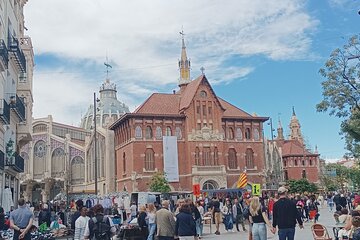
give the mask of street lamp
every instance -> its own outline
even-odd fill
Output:
[[[97,107],[97,102],[101,101],[97,98],[96,99],[96,94],[94,91],[94,111],[93,115],[94,127],[94,161],[95,167],[94,165],[95,189],[95,193],[97,196],[98,192],[98,183],[97,170],[98,172],[97,165],[97,123],[96,119]]]

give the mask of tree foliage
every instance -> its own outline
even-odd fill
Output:
[[[296,180],[291,180],[287,181],[287,185],[289,186],[289,192],[292,193],[302,193],[306,192],[313,193],[317,192],[318,188],[317,187],[314,183],[310,183],[307,179],[303,178],[304,179]]]
[[[358,146],[360,142],[360,84],[360,43],[359,39],[360,35],[355,35],[349,39],[348,43],[341,48],[336,49],[331,53],[330,57],[326,62],[324,68],[320,69],[320,73],[326,80],[322,82],[323,95],[323,99],[316,107],[318,112],[329,112],[329,115],[338,117],[342,119],[341,130],[345,137],[346,141],[346,147],[352,154],[356,156],[360,154],[360,147]]]
[[[152,177],[149,188],[150,188],[150,191],[154,192],[167,193],[171,191],[170,185],[169,184],[164,173],[158,172],[159,173],[155,173]]]
[[[332,191],[342,189],[348,184],[352,183],[355,188],[359,188],[360,186],[360,170],[358,166],[353,166],[355,167],[349,168],[345,167],[345,166],[334,163],[325,166],[325,168],[328,172],[331,171],[335,171],[337,175],[333,176],[330,176],[326,174],[324,174],[321,178],[322,182],[327,190]]]

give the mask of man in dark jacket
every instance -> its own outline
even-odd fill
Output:
[[[292,201],[287,198],[287,189],[284,187],[280,187],[278,190],[279,200],[274,204],[273,213],[273,229],[270,230],[275,234],[276,230],[276,227],[278,227],[279,240],[294,240],[296,221],[302,229],[303,227],[303,223],[300,216],[297,211],[296,206]]]
[[[175,235],[181,237],[195,237],[196,235],[196,226],[195,221],[192,215],[191,208],[190,204],[184,203],[180,208],[179,213],[176,217]]]
[[[40,225],[44,223],[46,223],[47,227],[50,227],[51,221],[51,213],[48,208],[48,205],[47,204],[43,204],[42,209],[39,214],[38,223]]]

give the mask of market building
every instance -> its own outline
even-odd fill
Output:
[[[249,183],[265,183],[265,159],[263,133],[263,124],[268,118],[249,114],[216,95],[206,76],[203,74],[191,81],[190,72],[190,61],[187,56],[184,40],[182,38],[182,49],[179,64],[180,75],[178,92],[168,93],[154,93],[133,112],[125,114],[109,128],[115,132],[115,143],[117,190],[138,191],[148,191],[148,185],[154,173],[165,171],[173,190],[191,190],[194,184],[200,184],[201,189],[208,189],[231,188],[235,187],[240,174],[246,170]]]
[[[35,119],[32,124],[33,140],[21,148],[21,155],[25,160],[25,172],[21,178],[21,191],[26,200],[37,202],[51,200],[60,193],[67,193],[71,195],[78,194],[95,194],[95,176],[94,171],[95,165],[94,148],[95,144],[94,137],[94,106],[90,105],[87,112],[82,119],[80,127],[76,127],[54,122],[51,115],[45,118]],[[114,136],[113,131],[109,130],[108,126],[124,114],[129,111],[128,107],[117,99],[117,93],[116,86],[107,78],[100,88],[98,101],[96,109],[97,137],[96,145],[97,143],[98,193],[102,195],[115,191],[115,167]]]
[[[19,174],[24,171],[24,160],[20,153],[20,149],[32,139],[31,131],[33,99],[32,84],[33,78],[34,56],[32,44],[30,37],[24,35],[24,19],[23,10],[27,0],[8,0],[0,2],[0,94],[0,196],[1,206],[8,212],[12,206],[16,206],[20,191],[20,187]]]

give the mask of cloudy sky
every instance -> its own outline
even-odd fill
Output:
[[[286,128],[290,118],[293,105],[301,122],[304,134],[311,147],[318,146],[320,153],[326,158],[338,158],[344,154],[344,143],[338,133],[340,121],[325,114],[316,112],[315,106],[321,99],[321,77],[318,72],[333,49],[343,45],[349,37],[359,32],[360,15],[357,15],[359,4],[354,0],[307,1],[301,0],[229,0],[225,1],[205,0],[188,1],[142,0],[125,1],[113,0],[31,0],[25,6],[25,25],[28,29],[27,34],[32,37],[36,65],[34,73],[34,117],[44,117],[51,114],[55,121],[75,125],[79,124],[81,118],[92,101],[92,93],[97,90],[106,77],[104,63],[107,55],[112,66],[110,77],[118,86],[118,99],[124,102],[133,110],[153,92],[169,92],[177,88],[178,74],[177,61],[180,55],[181,41],[179,30],[184,29],[188,54],[192,62],[192,78],[197,77],[203,65],[206,74],[218,95],[251,113],[272,117],[276,127],[279,117]],[[270,136],[270,127],[265,126],[265,134]]]

